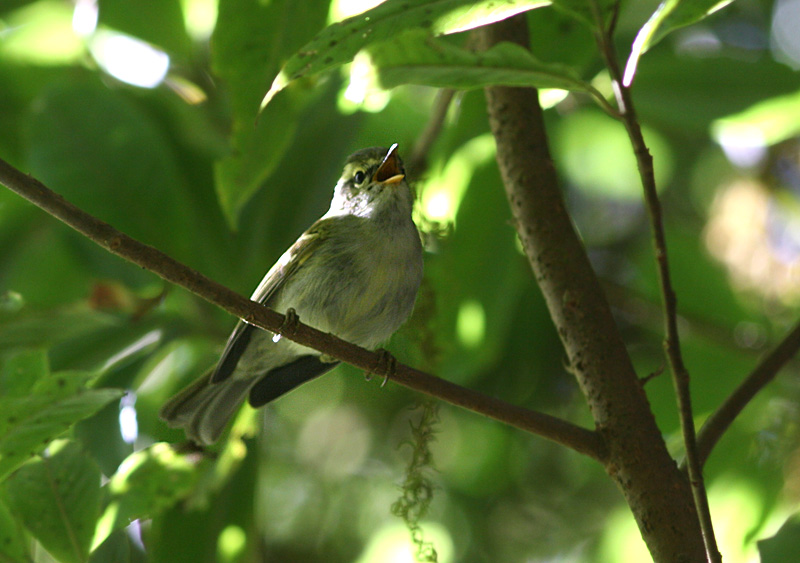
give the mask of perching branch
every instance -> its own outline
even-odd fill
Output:
[[[650,219],[664,310],[665,334],[664,346],[673,376],[691,486],[709,559],[714,563],[721,562],[721,556],[717,547],[702,472],[702,465],[698,455],[690,389],[690,377],[682,357],[678,332],[676,295],[672,286],[668,260],[666,239],[660,202],[657,192],[652,157],[644,140],[629,88],[623,85],[612,36],[613,28],[616,21],[616,12],[611,23],[608,27],[595,3],[595,16],[598,44],[610,73],[620,115],[633,147],[644,192],[644,196]]]
[[[668,453],[598,280],[567,212],[549,151],[542,112],[535,89],[494,86],[485,88],[491,128],[497,144],[497,159],[516,228],[569,359],[571,370],[578,380],[596,423],[608,446],[605,468],[625,496],[651,553],[656,561],[699,561],[705,559],[705,549],[689,485]],[[524,16],[517,16],[477,30],[484,50],[502,41],[512,41],[529,49],[528,25]]]
[[[606,455],[603,441],[597,433],[552,416],[512,405],[399,363],[390,366],[381,353],[370,351],[301,323],[285,323],[285,316],[249,299],[206,277],[163,253],[128,236],[73,205],[35,179],[22,173],[0,158],[0,183],[76,230],[109,251],[158,275],[167,281],[180,286],[255,326],[278,333],[291,340],[353,365],[375,375],[386,377],[399,384],[559,443],[602,462]]]
[[[766,355],[738,387],[706,421],[698,433],[697,442],[697,449],[700,466],[704,465],[716,443],[734,420],[757,393],[775,378],[782,367],[795,356],[800,348],[800,322],[794,327],[775,348]]]

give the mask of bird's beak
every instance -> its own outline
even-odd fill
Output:
[[[373,181],[385,184],[396,184],[403,180],[405,175],[401,168],[397,154],[397,142],[391,146],[383,161],[374,174]]]

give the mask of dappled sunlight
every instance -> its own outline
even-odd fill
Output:
[[[755,180],[742,179],[720,189],[711,207],[704,235],[705,244],[710,253],[727,267],[733,284],[740,291],[752,292],[787,303],[796,303],[800,295],[800,232],[792,218],[783,215],[779,204],[761,183]],[[781,252],[775,238],[778,230],[795,242],[793,251]]]
[[[120,431],[123,441],[130,444],[134,444],[139,434],[136,407],[135,409],[136,395],[132,391],[123,396],[120,402],[119,423]]]
[[[486,314],[483,306],[478,300],[468,300],[463,302],[459,308],[456,323],[456,334],[461,344],[467,348],[474,348],[482,344],[485,336],[486,326]]]
[[[73,29],[78,35],[83,36],[89,35],[95,31],[97,27],[98,17],[98,11],[97,0],[76,0],[72,20],[72,25]]]
[[[245,531],[239,526],[231,524],[223,529],[218,538],[217,549],[217,557],[216,561],[220,563],[233,563],[242,560],[246,553],[247,543],[247,537]]]
[[[334,0],[331,2],[328,20],[331,24],[359,14],[381,4],[384,0]]]
[[[493,159],[496,149],[493,137],[489,134],[484,134],[473,138],[457,149],[443,166],[433,167],[424,183],[420,188],[421,209],[424,219],[436,222],[451,223],[455,221],[460,205],[475,172],[478,167],[485,165]]]
[[[415,563],[416,546],[411,540],[409,531],[404,524],[397,522],[387,524],[373,534],[356,563]],[[450,563],[454,561],[454,549],[453,540],[447,528],[437,522],[421,522],[421,527],[424,541],[431,543],[437,551],[437,563]]]
[[[597,561],[613,561],[617,563],[639,563],[652,559],[643,540],[635,521],[627,507],[619,506],[611,511],[603,523],[603,531],[598,552]]]
[[[377,75],[377,70],[373,64],[371,58],[364,52],[357,54],[351,64],[345,67],[345,73],[349,69],[347,86],[340,92],[338,103],[339,110],[346,115],[358,111],[363,111],[371,113],[377,113],[383,110],[391,99],[391,92],[380,87]]]
[[[100,66],[109,74],[120,81],[143,88],[154,88],[163,82],[170,67],[170,58],[166,53],[138,39],[116,32],[100,30],[95,33],[90,42],[90,51]]]
[[[775,514],[783,511],[774,511],[765,525],[760,521],[763,516],[764,503],[763,494],[749,485],[746,481],[732,480],[723,477],[711,483],[708,491],[711,514],[714,520],[714,528],[720,550],[725,556],[725,563],[756,563],[760,560],[755,540],[763,537],[767,537],[776,532],[786,515]],[[748,541],[756,530],[759,530],[755,537]]]
[[[628,107],[643,127],[647,148],[635,146],[615,113],[615,91],[587,13],[550,7],[526,13],[531,51],[541,62],[522,72],[531,57],[509,44],[477,57],[471,33],[438,37],[536,5],[537,1],[398,0],[366,18],[378,0],[341,0],[308,4],[268,1],[13,0],[0,9],[0,154],[24,180],[35,177],[67,201],[239,293],[248,292],[286,247],[325,210],[345,153],[398,142],[416,198],[413,218],[425,238],[425,280],[410,320],[385,346],[400,363],[492,397],[476,410],[510,420],[508,425],[442,401],[433,424],[423,376],[406,381],[404,368],[384,381],[345,364],[256,410],[245,403],[215,444],[198,448],[158,416],[178,387],[213,370],[235,318],[215,305],[217,294],[171,289],[136,258],[129,264],[106,252],[118,239],[96,246],[9,191],[0,198],[0,427],[0,475],[4,482],[0,518],[22,531],[15,559],[71,559],[49,552],[51,537],[81,543],[77,559],[102,561],[125,552],[138,559],[321,561],[333,563],[414,563],[420,539],[436,549],[438,562],[639,563],[652,560],[641,533],[659,535],[670,527],[638,529],[630,506],[600,462],[517,427],[518,409],[532,409],[591,431],[619,397],[591,392],[589,406],[566,358],[596,318],[573,308],[571,281],[602,284],[620,333],[613,338],[641,378],[656,374],[645,390],[657,429],[674,458],[684,451],[665,362],[659,263],[635,154],[653,156],[684,358],[691,374],[695,419],[703,421],[782,337],[800,305],[800,96],[793,66],[799,67],[795,0],[748,4],[696,24],[658,30],[670,36],[641,58]],[[711,509],[725,563],[756,563],[757,541],[774,533],[800,501],[797,364],[790,359],[780,375],[738,417],[706,467]],[[535,173],[556,174],[560,187],[538,183],[522,219],[502,182],[529,171],[507,165],[543,138],[503,137],[524,107],[485,94],[487,84],[536,84],[551,158]],[[647,12],[623,2],[612,39],[623,64]],[[689,496],[674,482],[675,498],[633,510],[670,507],[679,543],[700,533],[684,516]],[[345,238],[333,237],[338,246],[326,260],[346,273],[351,261]],[[39,527],[46,511],[70,526],[73,538]],[[563,253],[581,242],[598,277]],[[311,257],[328,234],[325,221],[304,238]],[[64,485],[64,513],[80,508],[69,520],[50,507],[55,485]],[[367,235],[383,242],[372,250],[396,251],[382,227]],[[36,477],[36,464],[58,470],[60,484]],[[648,473],[630,472],[631,484],[648,491]],[[254,118],[273,79],[273,103]],[[582,89],[597,89],[603,110]]]
[[[85,46],[82,39],[73,28],[73,11],[68,3],[51,0],[41,0],[12,12],[5,22],[0,19],[0,57],[19,64],[50,65],[58,65],[74,63],[80,60],[85,53]]]
[[[186,29],[187,33],[196,41],[207,41],[210,37],[214,29],[216,23],[218,12],[218,0],[181,0],[183,10]]]
[[[616,120],[598,110],[588,109],[571,113],[565,116],[556,133],[553,147],[556,161],[560,163],[564,174],[575,187],[588,194],[621,201],[641,200],[642,189],[635,157],[630,147],[630,141],[624,127]],[[643,134],[654,161],[656,185],[660,190],[669,185],[673,172],[672,151],[664,138],[653,129],[643,127]]]
[[[762,101],[735,115],[728,116],[714,121],[711,127],[711,134],[734,165],[745,168],[752,167],[763,162],[767,156],[769,147],[791,138],[800,132],[800,91]]]
[[[734,481],[723,477],[709,483],[709,501],[714,522],[714,529],[720,550],[724,555],[725,563],[758,563],[759,557],[755,541],[762,537],[767,537],[776,531],[785,517],[773,514],[760,532],[750,541],[746,541],[761,522],[764,501],[759,492],[749,486],[746,481]],[[603,538],[600,545],[598,561],[613,561],[617,563],[640,563],[651,559],[634,519],[626,507],[620,506],[605,520]]]
[[[777,0],[774,7],[770,40],[776,57],[795,69],[800,69],[800,35],[798,31],[800,27],[800,4],[795,0]]]

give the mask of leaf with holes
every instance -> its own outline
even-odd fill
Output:
[[[45,375],[33,385],[28,393],[22,396],[4,394],[0,400],[0,481],[28,459],[42,451],[49,443],[77,422],[93,414],[111,401],[119,398],[124,392],[116,389],[87,389],[87,384],[93,380],[95,373],[68,371]]]
[[[365,12],[329,26],[320,32],[289,59],[273,82],[262,103],[262,109],[280,91],[293,81],[350,62],[361,49],[373,43],[390,39],[400,30],[422,28],[436,35],[454,33],[493,23],[523,12],[551,4],[550,0],[389,0]]]
[[[25,532],[22,526],[13,516],[2,499],[0,499],[0,561],[7,562],[24,562],[29,560],[28,549],[29,538]]]

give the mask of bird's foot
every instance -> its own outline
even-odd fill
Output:
[[[370,381],[373,374],[378,373],[384,373],[384,378],[381,384],[383,388],[390,377],[394,376],[396,368],[397,360],[391,353],[382,348],[376,351],[379,355],[379,358],[373,368],[365,373],[365,377],[367,381]]]
[[[284,335],[292,335],[296,330],[299,321],[299,317],[295,310],[291,307],[286,310],[284,315],[284,319],[279,329],[279,334]]]

